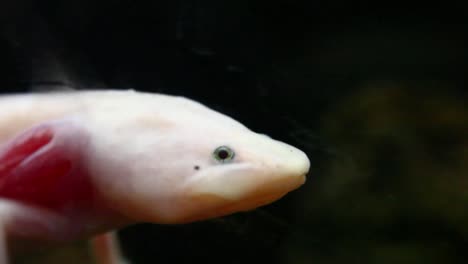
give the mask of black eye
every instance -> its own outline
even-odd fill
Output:
[[[213,157],[219,162],[223,163],[231,161],[234,157],[235,155],[234,151],[230,148],[226,146],[221,146],[217,148],[216,148],[213,153]]]

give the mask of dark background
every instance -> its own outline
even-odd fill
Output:
[[[306,185],[274,204],[253,212],[182,226],[141,225],[125,229],[120,234],[125,254],[135,263],[462,263],[468,259],[468,115],[466,88],[468,19],[461,4],[445,2],[441,4],[398,2],[332,1],[227,0],[129,1],[117,0],[24,1],[0,2],[0,88],[2,92],[25,92],[58,89],[64,86],[79,89],[100,88],[129,89],[183,95],[202,102],[239,120],[254,130],[265,133],[303,149],[311,160],[311,171]],[[81,263],[82,257],[70,249],[65,253],[45,256],[43,263]]]

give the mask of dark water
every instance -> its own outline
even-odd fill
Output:
[[[132,1],[5,1],[0,4],[0,81],[2,92],[30,90],[40,84],[47,89],[63,83],[76,87],[134,88],[138,90],[186,95],[234,117],[253,129],[270,135],[303,149],[311,159],[311,171],[305,186],[276,203],[256,211],[184,226],[141,225],[125,229],[120,233],[125,254],[135,263],[324,263],[466,263],[468,240],[468,116],[466,84],[468,24],[462,8],[454,4],[411,6],[407,3],[376,4],[371,2],[327,1],[304,1],[190,0],[139,2]]]

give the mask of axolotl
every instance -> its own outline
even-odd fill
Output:
[[[275,201],[304,183],[309,169],[309,160],[305,153],[294,147],[250,130],[239,122],[192,100],[183,97],[132,91],[104,90],[76,91],[0,96],[0,237],[0,254],[6,259],[5,244],[19,241],[60,242],[90,237],[139,222],[166,224],[179,224],[218,217],[241,211],[248,211]]]

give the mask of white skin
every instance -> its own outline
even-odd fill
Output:
[[[248,210],[273,202],[303,184],[309,168],[309,160],[303,152],[294,147],[253,132],[238,122],[191,100],[185,98],[128,91],[90,91],[80,92],[0,97],[0,146],[18,134],[38,124],[51,123],[53,128],[60,127],[55,145],[61,142],[76,142],[72,144],[65,143],[70,153],[79,153],[81,167],[85,168],[93,187],[96,200],[96,207],[85,212],[80,208],[67,213],[48,211],[8,200],[0,201],[0,216],[7,233],[16,233],[11,219],[26,219],[30,222],[41,222],[42,231],[37,231],[35,237],[48,236],[58,241],[81,236],[88,236],[137,222],[166,223],[184,223],[211,218]]]

